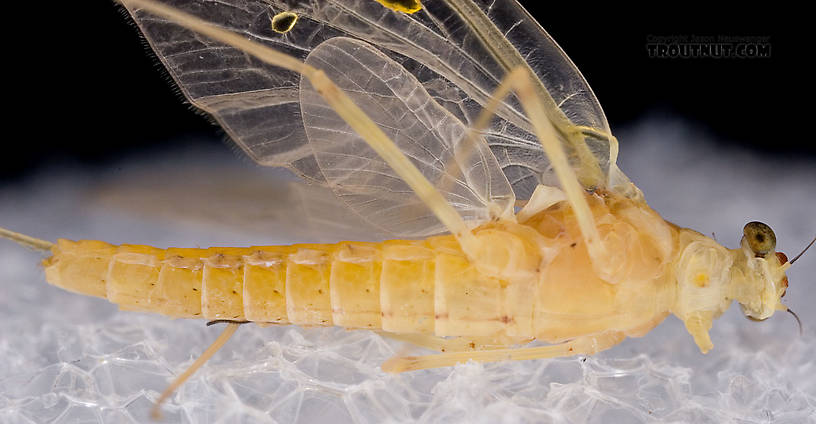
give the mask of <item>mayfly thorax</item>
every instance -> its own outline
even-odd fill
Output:
[[[188,13],[150,1],[128,0],[123,3],[190,103],[209,113],[253,160],[265,166],[286,166],[309,183],[328,187],[346,207],[393,238],[385,241],[236,248],[158,248],[86,240],[51,243],[4,230],[1,235],[52,254],[43,262],[48,283],[79,293],[105,298],[125,309],[230,323],[222,345],[240,322],[368,329],[443,352],[432,356],[396,356],[382,365],[386,371],[397,372],[452,365],[458,362],[543,358],[597,353],[632,337],[642,337],[671,313],[679,317],[703,353],[713,348],[708,329],[735,299],[748,319],[763,320],[788,308],[780,302],[788,286],[785,270],[795,261],[776,251],[775,234],[763,223],[746,224],[741,245],[729,250],[707,236],[662,220],[617,166],[618,145],[591,90],[564,53],[516,2],[506,2],[502,14],[471,0],[407,1],[327,1],[293,5],[277,0],[250,4],[244,15],[232,14],[231,3],[170,2]],[[468,41],[439,38],[447,23],[467,34]],[[521,39],[540,39],[538,50],[524,50]],[[524,347],[534,339],[549,345]],[[234,20],[222,24],[216,18],[229,15]]]

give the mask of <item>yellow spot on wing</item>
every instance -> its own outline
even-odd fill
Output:
[[[297,14],[291,12],[285,11],[275,15],[271,20],[271,26],[274,31],[282,34],[287,32],[291,30],[294,26],[298,18]]]
[[[411,14],[421,10],[422,6],[419,0],[375,0],[379,3],[390,9],[400,12],[403,12]]]

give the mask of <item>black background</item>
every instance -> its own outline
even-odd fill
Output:
[[[800,79],[795,73],[807,53],[802,38],[795,35],[789,13],[780,26],[767,10],[748,11],[747,17],[690,6],[671,5],[669,12],[646,9],[623,10],[617,7],[603,10],[588,4],[567,4],[557,11],[550,2],[526,1],[522,2],[579,67],[602,104],[614,132],[645,117],[666,116],[692,120],[724,142],[778,155],[816,155],[807,130],[810,98],[807,78]],[[216,127],[185,104],[118,5],[106,0],[69,2],[54,2],[45,6],[31,2],[18,11],[7,10],[7,22],[15,15],[22,18],[4,27],[6,100],[4,152],[0,168],[0,181],[12,181],[53,164],[74,163],[99,164],[147,149],[161,149],[205,135],[198,143],[219,143],[222,136]],[[759,59],[651,59],[646,52],[647,36],[673,34],[770,36],[771,58]]]

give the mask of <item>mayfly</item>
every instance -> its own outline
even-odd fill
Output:
[[[52,254],[44,263],[48,282],[71,291],[105,298],[125,309],[228,322],[225,332],[172,387],[176,387],[230,338],[240,323],[292,324],[378,330],[383,334],[442,352],[425,356],[398,356],[382,364],[385,371],[398,372],[453,365],[459,362],[533,359],[596,353],[648,332],[671,313],[680,318],[703,353],[714,347],[708,333],[713,321],[736,299],[746,317],[761,321],[786,308],[781,302],[788,283],[784,272],[796,261],[775,250],[776,235],[765,223],[747,223],[740,247],[729,250],[702,234],[666,222],[647,205],[640,191],[616,165],[618,145],[591,90],[563,52],[516,2],[333,0],[306,2],[272,1],[167,2],[186,12],[151,2],[131,0],[124,4],[189,101],[213,116],[240,147],[260,165],[288,167],[309,183],[328,187],[344,204],[367,222],[399,238],[379,243],[350,242],[241,248],[167,249],[86,240],[47,242],[4,230],[0,234]],[[524,347],[535,339],[550,345]]]

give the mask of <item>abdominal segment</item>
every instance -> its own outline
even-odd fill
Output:
[[[308,244],[241,248],[163,249],[138,245],[116,246],[93,240],[59,240],[52,252],[53,256],[43,261],[49,283],[71,291],[105,298],[126,310],[153,312],[173,317],[249,321],[263,323],[377,329],[393,332],[445,335],[491,335],[502,331],[507,321],[501,281],[481,276],[467,260],[452,236],[440,236],[421,241],[395,240],[378,243],[345,242],[334,244]]]

